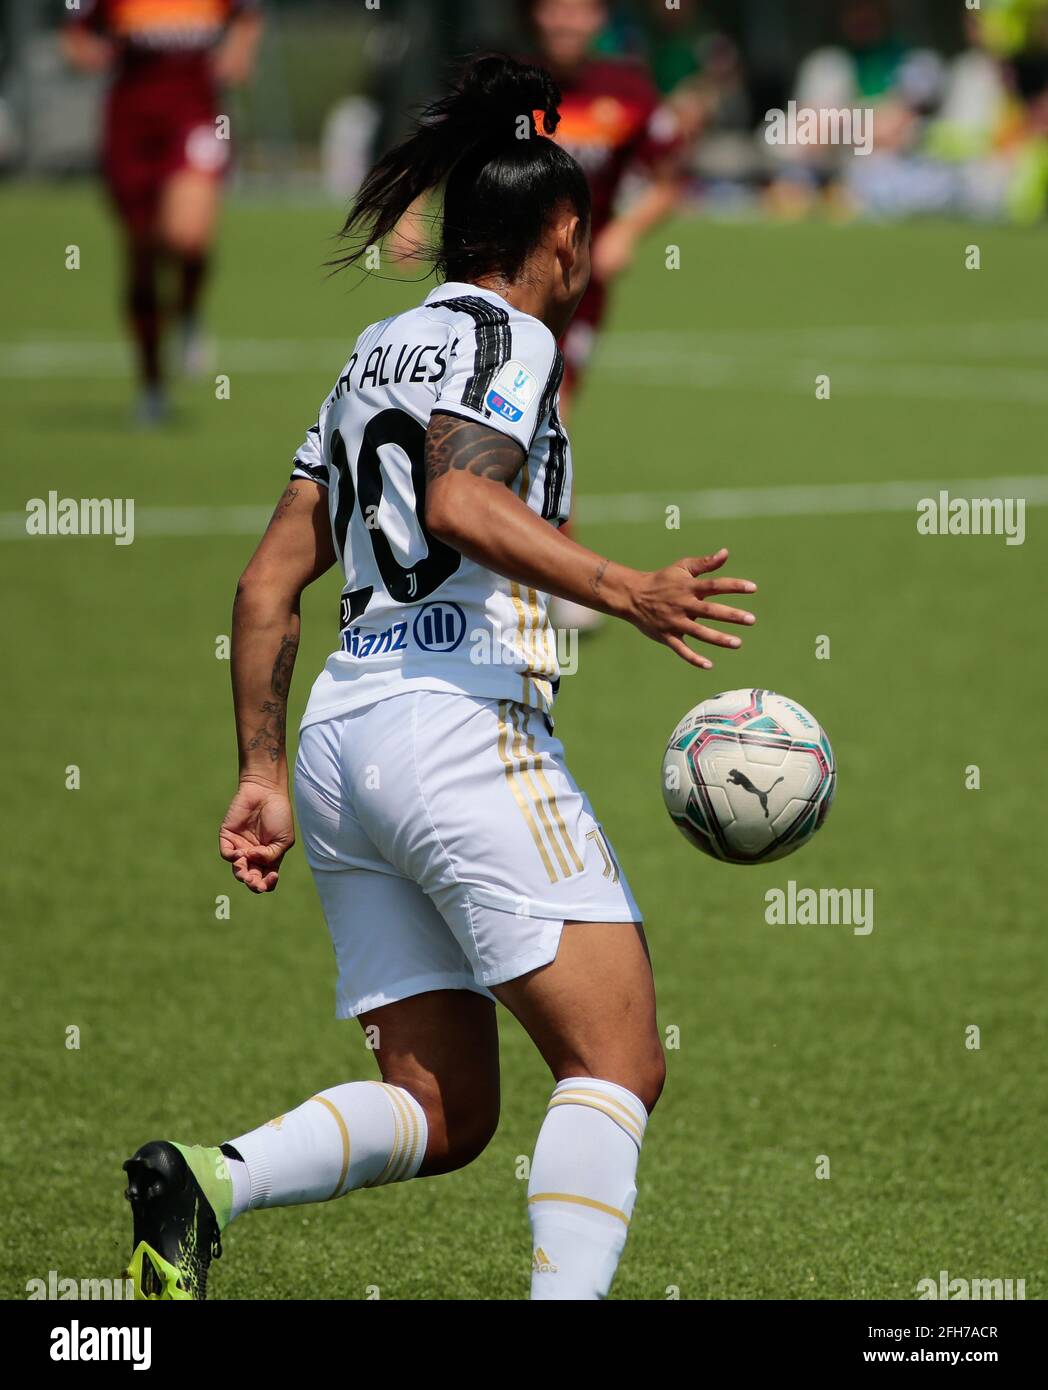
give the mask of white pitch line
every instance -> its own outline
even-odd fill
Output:
[[[712,391],[729,390],[763,394],[771,392],[803,398],[814,397],[816,376],[827,374],[835,399],[899,397],[924,400],[983,401],[1011,404],[1048,405],[1048,374],[1041,370],[967,365],[913,364],[886,365],[846,363],[832,357],[786,362],[749,357],[745,361],[714,355],[702,360],[694,356],[658,363],[641,358],[604,365],[604,373],[645,386]]]
[[[958,368],[983,372],[979,364],[997,358],[1032,361],[1048,355],[1048,325],[1038,319],[950,324],[838,325],[727,329],[659,329],[613,330],[602,334],[593,365],[594,374],[669,370],[675,385],[764,381],[774,389],[794,389],[799,357],[806,371],[810,359],[821,372],[857,365],[871,371],[877,359],[904,374],[905,391],[886,385],[889,394],[915,394],[922,375],[938,369],[945,373]],[[121,339],[94,340],[72,338],[0,341],[0,378],[43,379],[71,373],[86,380],[129,375],[132,365],[129,345]],[[219,338],[213,346],[215,370],[263,375],[313,371],[334,377],[352,351],[353,335],[342,339],[289,339]],[[901,366],[898,358],[926,355],[941,359]],[[932,394],[944,394],[941,380]],[[1033,398],[1028,389],[1019,398]]]
[[[1030,505],[1048,505],[1048,478],[1041,476],[875,483],[793,485],[740,489],[713,489],[680,493],[669,485],[661,495],[649,492],[581,498],[577,509],[580,521],[590,524],[665,521],[667,506],[679,506],[682,520],[755,519],[916,511],[918,502],[945,490],[953,497],[1022,497]]]
[[[578,521],[586,525],[664,522],[668,506],[679,507],[682,520],[764,519],[768,518],[915,512],[919,501],[945,490],[953,497],[976,498],[1022,497],[1029,506],[1048,505],[1048,476],[1021,476],[996,478],[794,485],[739,489],[715,489],[681,492],[668,485],[664,491],[581,497],[577,504]],[[269,506],[135,507],[135,535],[161,538],[260,535],[273,511]],[[0,512],[0,541],[27,539],[24,512]]]

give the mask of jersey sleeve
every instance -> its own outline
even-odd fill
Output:
[[[622,84],[621,95],[640,112],[641,120],[630,148],[630,160],[646,170],[682,160],[685,145],[678,116],[672,105],[664,100],[652,79],[641,66],[630,63],[619,70],[618,77]]]
[[[306,434],[304,442],[294,454],[291,478],[305,479],[328,487],[328,470],[322,453],[320,423],[310,427]]]
[[[634,157],[643,168],[651,169],[667,163],[681,163],[684,152],[684,143],[677,114],[670,104],[653,102],[634,152]]]
[[[453,414],[486,425],[511,437],[528,453],[538,428],[552,404],[564,368],[552,333],[536,320],[511,321],[504,313],[500,321],[496,312],[488,322],[485,315],[458,336],[449,355],[449,369],[440,386],[432,411]]]

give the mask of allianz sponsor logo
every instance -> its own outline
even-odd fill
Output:
[[[135,1371],[151,1368],[151,1326],[98,1327],[82,1325],[78,1320],[72,1320],[68,1327],[58,1326],[51,1330],[50,1360],[58,1362],[130,1362]]]
[[[466,617],[459,604],[447,601],[422,604],[411,619],[400,620],[380,629],[367,629],[354,626],[344,628],[341,635],[341,647],[344,654],[359,660],[367,660],[407,650],[409,645],[429,654],[445,654],[456,650],[461,644],[466,632]],[[347,600],[343,597],[343,619],[347,616]]]
[[[364,631],[355,627],[344,630],[341,637],[342,650],[347,655],[360,660],[364,660],[393,652],[406,650],[407,622],[398,622],[378,631]]]
[[[343,628],[340,641],[342,653],[356,660],[365,661],[410,650],[436,655],[448,654],[462,647],[470,662],[477,666],[501,666],[528,671],[540,678],[575,674],[578,669],[578,631],[573,629],[555,630],[547,624],[540,628],[506,629],[496,622],[467,631],[466,615],[458,604],[447,601],[424,603],[410,620],[401,620],[377,629],[348,626]],[[349,617],[347,600],[343,599],[342,618]]]
[[[961,1277],[951,1278],[947,1270],[940,1270],[938,1280],[927,1276],[918,1280],[916,1290],[919,1300],[985,1301],[1000,1300],[1026,1300],[1025,1279],[975,1277],[971,1279]]]

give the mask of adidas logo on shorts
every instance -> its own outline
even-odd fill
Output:
[[[552,1263],[542,1247],[537,1247],[533,1253],[532,1268],[533,1273],[558,1273],[558,1266]]]

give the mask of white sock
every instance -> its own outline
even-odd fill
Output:
[[[406,1090],[379,1081],[346,1083],[318,1093],[296,1109],[228,1142],[243,1158],[243,1167],[228,1159],[233,1181],[233,1218],[248,1208],[283,1206],[331,1200],[351,1190],[410,1179],[416,1175],[425,1154],[429,1131],[424,1110]]]
[[[633,1093],[614,1083],[585,1077],[562,1080],[554,1090],[535,1148],[528,1190],[529,1214],[533,1236],[531,1300],[595,1300],[607,1295],[625,1243],[636,1194],[634,1183],[640,1147],[647,1123],[646,1108]]]

